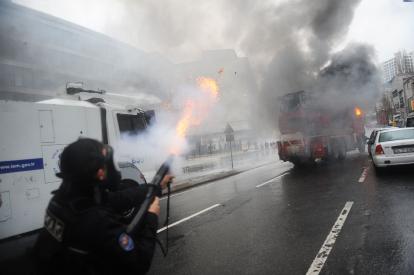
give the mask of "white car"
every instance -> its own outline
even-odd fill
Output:
[[[408,128],[396,128],[378,131],[374,142],[372,146],[372,158],[374,166],[377,170],[379,170],[384,167],[400,165],[414,164],[414,127],[410,127]]]
[[[367,141],[368,147],[368,153],[371,158],[372,158],[373,153],[375,152],[375,148],[374,146],[377,136],[378,132],[385,130],[396,129],[398,129],[398,127],[386,126],[385,127],[379,128],[374,128],[372,131],[370,136]]]

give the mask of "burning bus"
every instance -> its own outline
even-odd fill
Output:
[[[364,115],[362,110],[356,106],[352,108],[340,106],[332,107],[323,106],[313,94],[305,91],[297,91],[299,92],[290,93],[280,97],[279,126],[280,134],[280,138],[278,142],[278,150],[280,159],[284,161],[289,161],[295,164],[300,164],[311,163],[318,159],[322,160],[345,159],[346,152],[357,149],[361,152],[365,151]]]

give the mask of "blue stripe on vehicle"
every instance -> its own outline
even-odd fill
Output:
[[[1,161],[0,164],[0,174],[12,173],[19,172],[35,170],[39,170],[44,168],[43,159],[41,158],[36,158],[34,159],[13,160],[9,161]]]

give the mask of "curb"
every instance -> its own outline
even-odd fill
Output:
[[[184,181],[185,182],[179,182],[171,186],[171,191],[172,193],[187,189],[203,184],[222,179],[239,174],[240,173],[244,171],[236,170],[230,170],[232,171],[219,172],[221,173],[213,174],[208,177],[204,176],[198,177]]]
[[[277,161],[273,161],[265,163],[255,166],[240,170],[231,170],[217,173],[209,175],[210,176],[199,176],[191,179],[183,180],[182,182],[178,182],[172,185],[171,188],[171,193],[174,193],[188,189],[204,184],[208,183],[229,177],[245,172],[251,170],[264,166],[274,163],[279,162]],[[163,197],[166,193],[167,194],[166,190],[163,190]]]

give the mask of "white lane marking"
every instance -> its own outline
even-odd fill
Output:
[[[174,198],[173,197],[181,195],[188,192],[193,191],[193,189],[188,190],[184,191],[178,193],[172,194],[171,193],[170,198]],[[167,196],[165,196],[159,199],[161,200],[159,201],[167,199]]]
[[[267,181],[256,186],[256,188],[259,188],[276,180],[282,177],[287,174],[289,174],[289,172],[286,172],[273,178]]]
[[[329,255],[342,228],[351,209],[354,202],[349,200],[345,205],[335,223],[318,253],[315,258],[306,274],[308,275],[311,274],[315,275],[320,273]]]
[[[173,223],[168,226],[170,228],[182,223],[195,217],[213,209],[221,205],[222,204],[216,204],[214,205],[209,207],[205,209],[191,215],[178,221]],[[167,229],[167,227],[163,227],[156,232],[159,233]]]
[[[191,188],[188,190],[176,193],[170,195],[170,198],[178,196],[188,192],[194,191],[194,188]],[[274,177],[276,178],[271,179],[271,181],[277,179],[277,178],[289,173],[290,172],[286,172],[281,175]],[[163,200],[167,199],[167,197],[164,193],[164,195],[161,199],[160,197],[160,201]],[[242,173],[251,171],[261,167],[257,167],[250,170],[247,170],[243,172]],[[275,163],[267,163],[269,164],[264,164],[264,166],[270,165]],[[289,162],[283,162],[282,164],[289,164]],[[283,165],[285,166],[287,165]],[[256,187],[258,187],[257,185]]]
[[[361,175],[358,181],[359,183],[363,183],[365,180],[367,175],[368,169],[368,167],[364,167]]]

